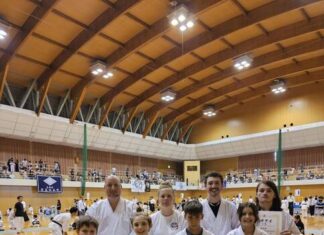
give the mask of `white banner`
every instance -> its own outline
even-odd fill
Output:
[[[187,187],[186,182],[176,182],[175,185],[175,190],[182,191],[188,190],[187,189]]]
[[[131,182],[131,192],[141,192],[141,193],[143,192],[144,194],[145,190],[145,184],[144,180],[134,179],[132,179]]]

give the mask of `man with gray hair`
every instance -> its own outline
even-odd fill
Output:
[[[119,178],[116,176],[112,175],[107,177],[106,176],[104,189],[105,189],[107,196],[107,200],[102,200],[95,204],[93,204],[88,210],[86,214],[94,218],[98,221],[99,225],[98,231],[98,235],[116,234],[121,235],[129,235],[132,230],[130,220],[132,218],[135,206],[134,203],[125,199],[121,198],[122,187]]]

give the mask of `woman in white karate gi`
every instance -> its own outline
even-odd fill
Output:
[[[221,192],[223,188],[223,176],[216,172],[212,172],[205,176],[204,182],[208,193],[207,200],[204,200],[202,204],[204,217],[202,221],[202,227],[214,234],[221,235],[225,235],[232,230],[238,227],[239,223],[236,206],[231,202],[225,200],[221,198]]]
[[[279,234],[282,235],[300,234],[300,232],[296,225],[295,225],[293,217],[289,214],[281,210],[281,201],[280,199],[278,190],[275,184],[271,181],[262,181],[257,185],[256,192],[256,204],[259,210],[268,211],[281,211],[282,213],[282,232]]]
[[[256,227],[256,223],[259,219],[258,213],[258,209],[254,203],[242,203],[244,204],[240,204],[237,212],[240,222],[240,227],[229,232],[227,235],[267,235],[267,233],[260,229]]]
[[[174,209],[174,205],[175,197],[174,191],[170,183],[166,182],[161,184],[158,193],[158,200],[157,202],[161,210],[151,215],[152,221],[152,227],[150,233],[152,235],[174,235],[185,228],[185,221],[183,215],[178,211]]]
[[[111,175],[106,178],[105,183],[105,188],[107,196],[107,200],[101,200],[94,204],[87,210],[86,214],[96,219],[99,224],[98,231],[97,235],[128,235],[131,233],[132,229],[130,221],[134,214],[135,206],[134,202],[129,201],[121,197],[121,189],[122,187],[119,178],[116,176]]]
[[[78,208],[76,207],[72,207],[69,212],[65,213],[61,213],[55,216],[49,224],[48,226],[51,230],[52,231],[52,235],[66,235],[69,227],[70,220],[75,218],[78,214]]]

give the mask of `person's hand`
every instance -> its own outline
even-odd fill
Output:
[[[283,231],[279,234],[282,235],[292,235],[292,232],[291,232],[287,230]]]

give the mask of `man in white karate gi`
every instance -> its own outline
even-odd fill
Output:
[[[78,210],[77,207],[72,207],[69,212],[65,213],[61,213],[55,216],[49,224],[48,226],[50,229],[52,233],[52,235],[67,235],[68,230],[69,228],[69,224],[71,221],[71,219],[75,219],[78,214]]]
[[[121,189],[122,187],[119,179],[117,176],[111,175],[106,178],[104,187],[107,195],[107,200],[100,200],[98,203],[94,204],[88,209],[86,214],[94,218],[98,221],[99,225],[98,231],[97,235],[114,235],[112,234],[121,235],[129,235],[132,230],[130,220],[133,215],[135,207],[134,203],[125,199],[121,198]]]
[[[208,194],[207,199],[203,201],[203,211],[204,217],[202,221],[202,226],[207,230],[215,234],[220,235],[226,235],[230,231],[238,227],[240,223],[237,215],[237,211],[236,207],[232,203],[222,199],[221,196],[221,192],[223,188],[223,176],[216,172],[212,172],[205,176],[204,182]]]

